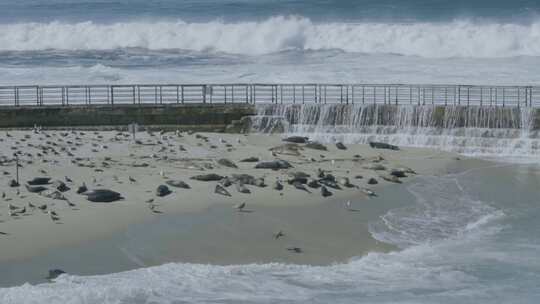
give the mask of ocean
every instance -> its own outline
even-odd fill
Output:
[[[520,84],[539,84],[540,26],[540,2],[526,0],[510,1],[435,1],[363,0],[315,1],[225,0],[221,1],[125,0],[110,1],[100,0],[0,1],[0,84],[173,83],[249,82],[406,83]]]
[[[14,1],[0,0],[0,85],[57,84],[272,82],[369,83],[414,83],[540,85],[540,1],[439,0],[336,0],[272,0],[133,0],[22,0]],[[538,204],[540,176],[537,155],[529,164],[495,163],[488,167],[435,177],[420,178],[402,188],[411,198],[406,207],[392,210],[370,224],[370,231],[376,239],[399,246],[401,250],[389,253],[371,253],[342,264],[327,266],[268,264],[221,266],[176,263],[99,276],[63,275],[51,284],[25,285],[0,289],[1,303],[440,303],[538,303],[540,299],[540,208]]]

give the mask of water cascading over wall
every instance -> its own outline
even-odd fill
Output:
[[[312,139],[324,142],[365,143],[372,141],[380,141],[403,146],[435,148],[472,155],[520,157],[518,156],[540,156],[540,141],[538,134],[537,108],[501,107],[413,105],[315,104],[269,104],[257,106],[257,115],[252,118],[252,130],[263,133],[282,132],[289,134],[308,136]]]

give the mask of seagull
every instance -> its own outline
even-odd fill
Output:
[[[5,199],[6,195],[5,192],[2,192],[2,196],[1,194],[2,199]]]
[[[243,202],[239,204],[234,207],[236,209],[240,212],[243,211],[243,210],[246,206],[246,202]]]
[[[73,203],[68,200],[66,200],[67,203],[69,207],[74,207],[77,205]]]
[[[16,210],[20,208],[11,204],[8,204],[9,210]]]
[[[350,200],[345,203],[345,208],[349,210],[351,209],[351,201]]]
[[[47,209],[47,205],[45,204],[41,204],[43,205],[38,206],[39,209],[45,211]]]
[[[54,222],[59,221],[60,218],[56,215],[55,215],[54,211],[49,211],[49,215],[52,221]]]
[[[67,176],[65,176],[66,183],[67,182],[72,183],[73,181]]]
[[[160,170],[160,173],[159,173],[161,177],[165,178],[165,174],[163,170]]]
[[[136,181],[133,177],[129,176],[129,181],[133,183],[133,182],[137,182]]]
[[[29,201],[28,206],[29,208],[33,210],[35,210],[36,206],[34,205],[30,202]]]
[[[150,203],[149,204],[154,202],[154,198],[152,198],[147,200],[146,199],[146,203]]]
[[[277,239],[275,240],[279,239],[279,238],[284,236],[284,234],[280,229],[278,232],[274,234],[274,239]]]
[[[364,193],[369,196],[376,196],[375,192],[367,188],[363,188],[362,191]]]

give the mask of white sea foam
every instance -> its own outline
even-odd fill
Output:
[[[248,22],[228,23],[218,20],[209,22],[191,23],[181,21],[138,21],[103,24],[92,22],[69,23],[61,22],[4,24],[0,25],[0,51],[26,51],[51,49],[72,50],[101,50],[122,48],[177,49],[259,55],[294,49],[299,50],[317,50],[334,49],[358,53],[388,53],[436,58],[445,57],[470,57],[483,58],[525,56],[540,56],[540,22],[525,24],[481,23],[463,20],[444,23],[413,23],[409,24],[377,23],[316,23],[302,16],[277,16],[258,22]]]

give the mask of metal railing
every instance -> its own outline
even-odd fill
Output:
[[[454,85],[349,84],[254,84],[147,84],[125,85],[90,85],[0,86],[0,106],[59,106],[82,105],[153,105],[197,103],[253,103],[338,103],[361,104],[389,104],[440,105],[534,107],[540,107],[540,87],[530,86],[488,86]]]

